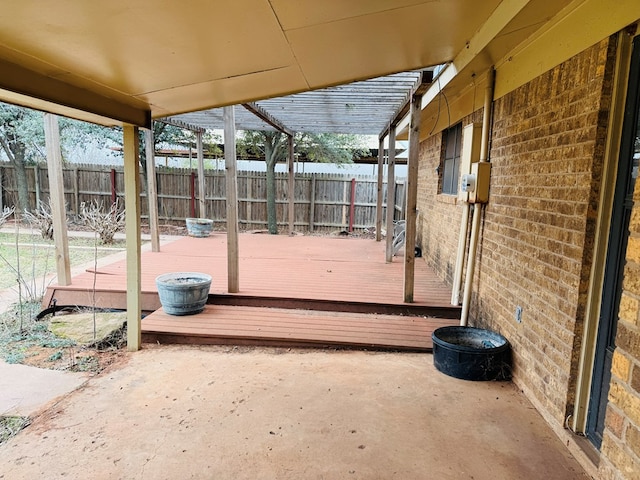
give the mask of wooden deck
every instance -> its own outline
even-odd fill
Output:
[[[142,253],[142,276],[143,310],[151,313],[142,320],[143,340],[148,341],[202,343],[220,343],[307,346],[327,346],[431,350],[431,331],[440,326],[457,324],[460,309],[450,306],[450,291],[420,259],[416,258],[414,304],[403,303],[403,266],[401,256],[388,265],[384,260],[384,244],[367,239],[249,234],[240,234],[240,293],[229,294],[227,287],[226,235],[217,233],[207,238],[183,237],[161,246],[161,252]],[[50,286],[43,302],[47,307],[55,298],[57,305],[94,305],[101,307],[126,309],[126,263],[121,260],[98,268],[95,275],[91,270],[73,278],[72,286]],[[209,302],[204,313],[178,318],[165,314],[160,307],[155,281],[158,275],[173,271],[191,271],[209,273],[213,278]],[[95,280],[95,294],[91,291]]]

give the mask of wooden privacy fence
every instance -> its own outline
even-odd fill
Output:
[[[372,176],[356,176],[344,174],[329,174],[297,173],[295,177],[295,230],[322,232],[351,229],[358,231],[375,227],[376,215],[377,178]],[[124,175],[122,166],[71,165],[63,169],[65,197],[68,215],[77,215],[82,202],[101,201],[106,207],[124,195]],[[199,204],[196,169],[158,167],[156,171],[159,219],[167,223],[182,223],[186,217],[203,216],[198,210]],[[244,229],[267,229],[266,172],[238,172],[238,209],[240,226]],[[205,177],[206,217],[223,225],[226,221],[225,176],[222,170],[206,170]],[[30,204],[33,208],[38,201],[47,202],[49,197],[48,171],[44,166],[29,166],[27,170]],[[14,167],[6,163],[0,163],[0,207],[16,204],[17,195]],[[276,173],[276,196],[277,218],[279,226],[288,226],[288,173]],[[395,219],[404,219],[404,180],[396,180]],[[142,194],[142,217],[148,218],[145,181],[141,172]],[[383,187],[383,195],[386,200],[386,182]]]

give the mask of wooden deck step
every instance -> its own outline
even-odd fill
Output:
[[[392,315],[312,311],[306,310],[224,305],[207,305],[201,314],[186,316],[170,316],[161,309],[145,317],[142,321],[143,342],[181,343],[286,346],[386,349],[431,352],[432,348],[431,334],[437,327],[456,324],[456,320],[415,316],[407,317]]]

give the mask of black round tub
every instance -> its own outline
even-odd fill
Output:
[[[434,364],[437,370],[445,374],[456,378],[468,380],[508,380],[511,376],[511,354],[510,345],[506,338],[495,332],[479,328],[462,326],[449,326],[436,329],[432,335]]]

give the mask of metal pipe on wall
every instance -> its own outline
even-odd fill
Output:
[[[468,322],[468,317],[470,305],[477,250],[477,246],[480,226],[480,217],[482,209],[482,204],[476,203],[474,207],[471,229],[471,235],[467,263],[467,269],[463,297],[460,325],[465,327]],[[495,71],[492,66],[487,73],[487,86],[485,91],[480,158],[480,162],[488,162],[489,143],[492,115],[492,106],[494,91]]]
[[[466,242],[468,234],[469,223],[470,205],[466,200],[463,205],[459,238],[454,276],[452,291],[451,304],[457,306],[460,304],[460,298],[462,283],[462,274],[463,270],[464,256],[466,249]]]

